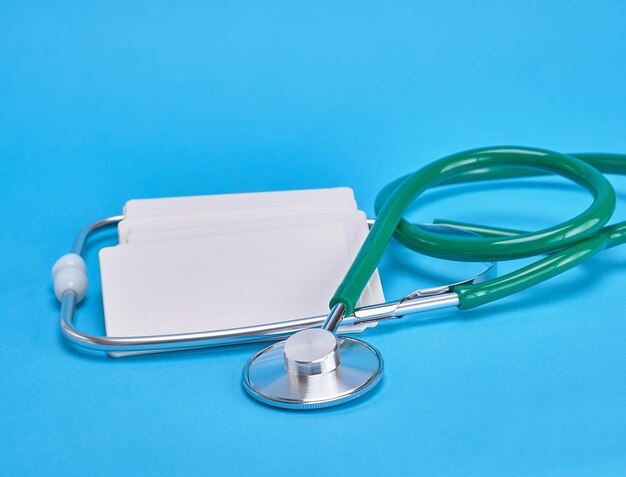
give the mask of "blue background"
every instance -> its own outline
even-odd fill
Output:
[[[323,412],[297,413],[267,408],[249,399],[239,385],[240,367],[258,345],[115,360],[65,345],[58,328],[58,307],[50,286],[49,268],[69,247],[77,229],[97,218],[118,213],[129,198],[342,186],[353,186],[360,206],[370,214],[376,192],[390,180],[444,155],[474,147],[499,144],[525,144],[563,151],[626,151],[626,7],[623,1],[587,2],[503,1],[377,2],[133,2],[3,2],[0,6],[0,255],[1,344],[0,349],[0,461],[4,475],[226,475],[230,474],[377,475],[626,475],[626,333],[624,281],[626,247],[607,251],[586,265],[520,295],[474,311],[411,319],[368,332],[366,338],[384,353],[387,369],[383,383],[370,398]],[[430,193],[411,214],[416,219],[449,218],[536,229],[561,221],[583,209],[591,201],[584,193],[557,179],[531,187],[515,184],[472,186]],[[454,268],[442,263],[416,274],[424,262],[393,247],[380,269],[388,298],[452,277]],[[89,250],[92,290],[78,312],[78,324],[87,331],[102,331],[96,248],[115,241],[111,233]],[[616,217],[625,218],[626,181],[616,178],[620,198]]]

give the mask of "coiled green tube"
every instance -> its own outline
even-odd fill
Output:
[[[459,296],[461,309],[469,309],[505,297],[534,285],[572,268],[604,249],[626,242],[626,221],[606,227],[615,209],[615,191],[603,173],[626,174],[626,155],[614,154],[564,154],[536,148],[503,146],[470,150],[443,158],[389,184],[377,196],[375,206],[377,216],[376,221],[354,262],[336,291],[330,305],[342,303],[350,314],[393,236],[409,248],[427,255],[446,259],[466,261],[498,261],[550,254],[536,262],[513,272],[483,283],[458,286],[454,290]],[[535,232],[526,232],[454,223],[458,227],[477,232],[481,237],[466,239],[439,235],[422,229],[403,219],[403,214],[417,197],[431,187],[477,181],[542,175],[549,173],[559,174],[586,188],[595,199],[589,208],[577,216],[558,225]]]

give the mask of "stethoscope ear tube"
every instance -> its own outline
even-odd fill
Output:
[[[477,261],[508,260],[550,253],[552,255],[510,274],[479,284],[459,286],[454,290],[459,294],[460,308],[470,308],[498,299],[529,287],[556,275],[595,255],[598,251],[626,240],[623,224],[603,228],[614,212],[616,199],[613,187],[599,169],[605,166],[608,172],[626,173],[626,156],[613,154],[582,154],[578,157],[540,149],[520,147],[493,147],[472,150],[446,157],[392,183],[383,189],[376,200],[376,222],[349,271],[331,301],[331,307],[340,302],[351,311],[393,236],[408,247],[423,254],[452,260]],[[486,179],[543,174],[547,172],[557,174],[576,182],[592,193],[594,200],[589,208],[577,216],[561,224],[535,232],[507,233],[468,239],[442,236],[420,228],[403,219],[403,215],[414,200],[429,188],[440,185]]]
[[[55,293],[61,302],[60,323],[63,335],[72,343],[86,349],[109,352],[114,357],[121,356],[115,353],[142,352],[220,346],[285,339],[299,330],[318,327],[325,322],[326,315],[297,318],[288,321],[250,326],[165,335],[115,337],[89,334],[79,329],[74,322],[76,306],[85,293],[87,286],[87,268],[83,258],[89,238],[94,234],[116,225],[122,220],[122,216],[113,216],[95,222],[81,229],[76,238],[70,253],[57,260],[52,270]],[[379,322],[437,309],[456,307],[459,303],[457,294],[452,291],[457,285],[483,282],[497,275],[496,263],[488,263],[482,272],[472,277],[451,284],[413,291],[399,300],[356,308],[352,314],[342,318],[340,332],[345,333],[361,330],[365,327],[376,326]],[[452,227],[445,225],[420,224],[420,227],[443,232],[469,235],[473,232],[458,231],[459,227]],[[368,225],[373,226],[375,220],[368,220]]]

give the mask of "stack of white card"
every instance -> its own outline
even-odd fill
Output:
[[[123,220],[119,223],[119,245],[100,250],[100,260],[106,331],[108,336],[145,336],[237,328],[327,314],[329,301],[359,250],[368,232],[365,214],[357,209],[352,190],[348,188],[133,200],[126,203]],[[362,295],[359,305],[382,303],[384,299],[379,277],[375,274]]]

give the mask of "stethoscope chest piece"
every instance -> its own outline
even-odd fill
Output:
[[[296,409],[313,409],[329,407],[347,402],[364,394],[373,388],[380,380],[383,370],[383,360],[379,351],[363,341],[351,337],[335,336],[332,332],[316,328],[304,330],[294,334],[288,339],[265,348],[251,358],[244,366],[242,379],[245,390],[254,398],[265,404],[283,408]]]

